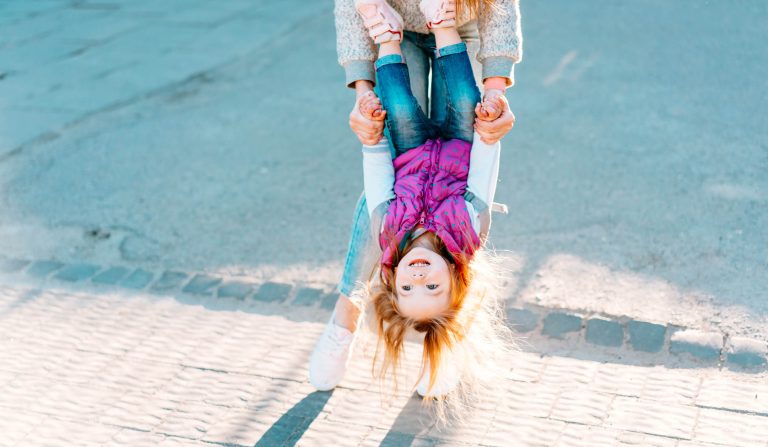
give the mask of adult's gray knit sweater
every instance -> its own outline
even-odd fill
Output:
[[[476,17],[466,12],[457,18],[457,26],[461,26],[471,20],[477,19],[480,39],[480,47],[477,57],[483,68],[482,73],[483,79],[490,77],[505,77],[508,85],[514,84],[514,64],[522,60],[522,36],[520,20],[519,0],[495,0],[492,7],[486,6],[482,1]],[[338,61],[345,69],[347,87],[353,87],[356,80],[368,80],[374,83],[375,77],[374,62],[376,58],[376,49],[354,6],[354,0],[335,0],[335,20]],[[424,17],[419,8],[419,0],[388,0],[389,4],[403,16],[405,30],[425,34],[429,33]]]

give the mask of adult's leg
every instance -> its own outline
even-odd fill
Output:
[[[351,331],[355,330],[360,311],[361,303],[354,303],[349,299],[356,283],[367,272],[363,272],[365,253],[372,241],[370,229],[370,222],[365,195],[361,193],[355,209],[352,228],[342,276],[337,288],[340,296],[336,304],[336,324],[346,328]]]

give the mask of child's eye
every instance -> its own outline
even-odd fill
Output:
[[[411,290],[411,286],[409,285],[405,285],[400,288],[403,288],[401,289],[405,291],[409,291]]]
[[[438,288],[438,285],[436,284],[428,284],[426,287],[430,290],[434,290]]]

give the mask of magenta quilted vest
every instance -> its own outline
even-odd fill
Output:
[[[394,193],[396,197],[390,203],[384,221],[384,227],[380,237],[380,245],[383,252],[381,261],[383,265],[393,266],[395,255],[401,244],[417,225],[421,224],[426,230],[434,232],[445,243],[447,248],[455,258],[470,260],[481,242],[471,223],[464,196],[466,190],[470,159],[471,143],[459,139],[445,140],[438,139],[427,142],[399,156],[393,161],[395,173]]]

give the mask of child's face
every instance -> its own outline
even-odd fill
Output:
[[[449,305],[451,283],[449,266],[445,259],[430,249],[422,246],[415,246],[400,260],[395,273],[395,283],[398,300],[398,307],[405,316],[419,320],[432,318],[444,312]]]

